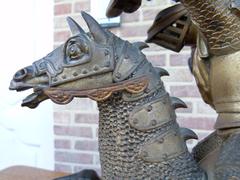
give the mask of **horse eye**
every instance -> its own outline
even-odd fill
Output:
[[[76,44],[73,44],[69,46],[68,49],[67,53],[70,58],[71,59],[75,60],[78,59],[83,56],[83,53],[80,47]]]

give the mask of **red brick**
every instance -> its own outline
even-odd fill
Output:
[[[144,25],[137,25],[135,26],[121,26],[120,29],[120,36],[123,37],[146,37],[147,35],[147,31],[149,27],[150,26]]]
[[[130,14],[128,13],[122,13],[121,17],[121,21],[124,23],[125,22],[136,22],[140,20],[140,14],[139,9],[138,11],[134,11],[136,12]]]
[[[91,138],[93,137],[92,128],[90,127],[78,127],[70,126],[72,127],[66,126],[56,126],[58,125],[54,126],[54,129],[55,135],[69,136],[82,137]]]
[[[98,124],[99,119],[99,115],[98,114],[82,113],[78,113],[76,114],[75,115],[75,122],[77,123],[81,123],[94,124]]]
[[[215,109],[214,111],[213,108],[210,108],[212,107],[202,101],[201,101],[197,103],[197,112],[201,114],[215,114],[216,115]]]
[[[194,129],[211,130],[213,130],[215,122],[215,119],[214,118],[200,117],[177,117],[177,120],[181,127],[184,127]]]
[[[97,127],[95,131],[96,131],[96,136],[98,139],[99,132],[99,128]]]
[[[58,149],[70,149],[71,147],[71,141],[70,140],[56,139],[55,138],[55,142],[54,145],[55,143],[55,148]]]
[[[170,75],[171,76],[165,76],[164,78],[164,82],[179,82],[177,83],[182,82],[194,82],[194,79],[190,72],[188,68],[187,67],[185,68],[171,68],[167,69]]]
[[[64,16],[65,17],[61,16],[55,16],[54,19],[54,28],[55,30],[59,29],[68,28],[68,24],[66,20],[66,17]]]
[[[151,62],[153,66],[165,66],[166,64],[166,55],[160,54],[162,55],[151,55],[147,56],[147,59]]]
[[[70,124],[71,120],[71,114],[67,112],[54,112],[54,122],[58,124]]]
[[[55,110],[61,111],[65,111],[67,110],[72,112],[74,111],[78,111],[80,110],[82,112],[90,111],[97,112],[97,110],[95,102],[91,100],[88,98],[74,98],[71,102],[65,105],[56,105],[54,106]]]
[[[79,150],[83,150],[84,152],[84,150],[89,151],[98,151],[98,141],[92,141],[82,140],[78,140],[80,141],[76,141],[75,145],[75,149]]]
[[[55,166],[55,171],[60,172],[72,173],[72,169],[70,165],[65,165],[56,163]]]
[[[95,154],[94,157],[94,164],[99,165],[100,165],[101,161],[100,163],[100,158],[99,154]]]
[[[171,96],[182,97],[201,97],[200,93],[199,92],[197,87],[192,85],[186,85],[180,86],[180,85],[178,86],[171,86],[170,88],[170,92]]]
[[[82,153],[76,153],[66,152],[62,152],[56,151],[55,154],[55,160],[59,162],[78,163],[76,164],[92,164],[93,162],[93,156],[92,154]]]
[[[190,57],[190,53],[188,54],[171,54],[170,57],[170,65],[173,66],[188,66],[188,60]]]
[[[55,5],[54,10],[54,15],[58,15],[69,14],[71,13],[71,4],[67,3],[68,4],[61,4]]]
[[[70,36],[70,32],[68,31],[61,31],[59,32],[55,32],[54,35],[54,41],[57,42],[65,42]]]
[[[90,9],[90,1],[79,1],[81,2],[76,2],[74,5],[74,12],[76,13],[80,13],[82,11],[89,11]]]
[[[162,52],[166,53],[166,49],[164,49],[164,48],[153,43],[150,43],[148,44],[149,46],[150,47],[143,50],[145,52]]]

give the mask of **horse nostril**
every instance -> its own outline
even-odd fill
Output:
[[[17,80],[22,80],[23,78],[27,76],[27,71],[24,67],[24,69],[22,69],[16,72],[14,76],[14,80],[19,81]]]

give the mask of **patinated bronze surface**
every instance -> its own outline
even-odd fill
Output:
[[[102,29],[98,23],[90,16],[83,12],[82,15],[88,25],[90,32],[86,34],[83,30],[73,19],[68,18],[69,25],[74,35],[64,44],[42,59],[34,62],[33,65],[22,69],[15,74],[9,89],[20,91],[30,88],[34,88],[34,93],[23,100],[23,105],[32,108],[36,107],[41,101],[50,98],[55,102],[62,104],[70,102],[73,97],[81,97],[86,96],[97,100],[100,114],[99,127],[99,147],[102,172],[102,179],[174,179],[178,178],[183,179],[205,179],[205,173],[200,169],[187,149],[185,140],[197,137],[191,130],[180,129],[176,121],[175,109],[186,106],[179,98],[171,97],[165,90],[160,76],[169,75],[164,69],[158,68],[154,68],[147,60],[141,50],[147,47],[144,42],[130,43],[119,38],[108,31]]]
[[[193,154],[195,158],[207,173],[209,179],[240,179],[240,156],[238,151],[239,147],[239,129],[240,125],[239,106],[240,99],[239,90],[239,63],[240,56],[239,52],[240,48],[239,28],[240,24],[240,13],[239,9],[240,5],[240,0],[180,0],[181,3],[173,6],[162,11],[158,14],[152,26],[148,32],[148,42],[152,42],[164,47],[179,52],[184,45],[190,45],[193,50],[192,57],[189,63],[203,98],[205,102],[212,106],[218,114],[217,121],[215,125],[216,131],[211,135],[197,145],[194,149]],[[118,9],[125,9],[115,5],[114,9],[108,10],[110,16],[114,16],[113,10]],[[136,3],[141,3],[141,0]]]
[[[165,89],[160,77],[168,74],[164,69],[152,67],[141,50],[147,46],[144,42],[130,43],[119,38],[110,32],[101,28],[99,24],[89,15],[83,12],[82,15],[91,31],[87,34],[72,18],[67,19],[73,35],[62,45],[42,59],[19,71],[15,74],[9,89],[20,91],[31,88],[35,91],[23,101],[23,106],[34,108],[44,100],[51,98],[55,103],[64,104],[68,103],[75,97],[89,97],[97,101],[99,109],[99,146],[102,174],[102,179],[216,179],[240,179],[239,129],[239,86],[237,81],[239,72],[239,18],[238,1],[222,0],[182,0],[181,4],[175,5],[159,13],[149,31],[148,42],[153,42],[166,48],[179,52],[184,45],[192,45],[193,51],[190,65],[204,100],[212,106],[219,114],[216,126],[216,131],[197,145],[190,154],[184,141],[197,137],[191,130],[179,127],[176,121],[175,109],[186,106],[179,98],[169,96]],[[142,0],[128,1],[130,2],[114,0],[108,9],[108,16],[118,16],[122,11],[133,12],[140,6]],[[75,177],[84,177],[85,174]]]

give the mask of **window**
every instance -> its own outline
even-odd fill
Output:
[[[106,10],[110,1],[111,0],[100,0],[102,1],[96,0],[91,0],[91,14],[98,22],[98,23],[102,25],[102,27],[116,27],[120,25],[120,17],[112,18],[107,18],[105,14],[106,14]]]

